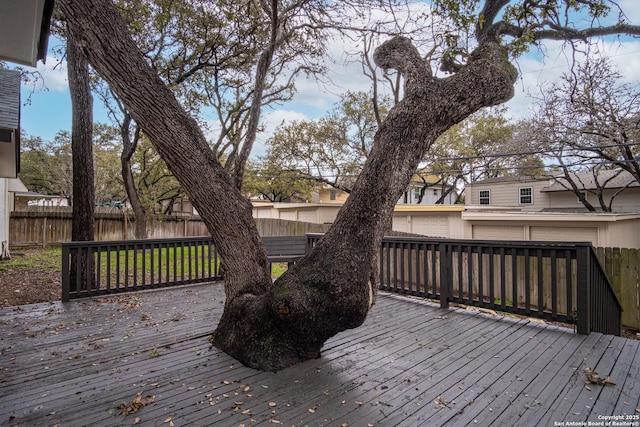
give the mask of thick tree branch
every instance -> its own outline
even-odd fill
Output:
[[[225,288],[229,301],[239,293],[250,294],[263,293],[271,281],[264,248],[251,215],[251,206],[244,198],[212,153],[203,134],[194,119],[187,114],[153,69],[147,63],[132,39],[118,12],[110,0],[61,0],[59,4],[69,23],[69,32],[75,38],[98,73],[107,81],[129,109],[133,118],[147,133],[158,152],[181,184],[200,213],[224,262],[226,278]]]

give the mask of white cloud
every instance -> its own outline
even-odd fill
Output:
[[[296,111],[281,109],[276,109],[263,113],[261,122],[264,127],[264,131],[258,134],[252,152],[252,157],[261,156],[265,154],[267,141],[274,133],[277,127],[284,123],[290,123],[294,121],[303,121],[312,119],[303,113]]]
[[[547,42],[545,48],[544,55],[538,52],[532,52],[520,58],[517,63],[520,73],[519,79],[516,85],[514,98],[505,104],[508,108],[510,116],[516,119],[526,118],[535,102],[533,98],[540,91],[539,87],[544,84],[558,81],[563,74],[569,71],[572,58],[570,53],[562,48],[562,42]],[[622,41],[609,41],[601,41],[593,51],[598,50],[607,56],[622,75],[622,81],[638,85],[638,77],[640,73],[640,42],[628,40]],[[578,54],[576,60],[583,61],[585,57]]]
[[[67,64],[66,60],[62,60],[59,58],[51,56],[47,58],[47,63],[45,64],[38,62],[36,70],[43,76],[45,86],[48,90],[56,92],[64,92],[68,91],[67,68]]]
[[[640,10],[637,0],[618,0],[617,3],[624,12],[626,19],[631,23],[637,25],[640,23]]]

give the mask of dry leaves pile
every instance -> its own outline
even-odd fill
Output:
[[[614,382],[610,381],[610,377],[608,376],[601,378],[598,373],[587,367],[584,371],[586,378],[586,382],[589,383],[601,385],[608,385],[613,386],[617,385]]]
[[[121,415],[126,416],[136,412],[145,406],[153,402],[155,397],[151,396],[146,396],[143,400],[141,393],[137,393],[131,401],[127,403],[124,402],[116,407],[121,410]]]

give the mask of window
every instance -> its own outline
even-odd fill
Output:
[[[480,205],[489,205],[490,203],[490,190],[480,190],[479,193],[479,201]]]
[[[421,191],[421,188],[419,187],[414,187],[414,202],[418,202],[416,201],[419,200]]]
[[[336,200],[336,190],[330,190],[330,200]]]
[[[533,202],[533,194],[532,187],[525,187],[519,189],[519,200],[520,204],[532,204]]]

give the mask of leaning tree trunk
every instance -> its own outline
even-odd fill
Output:
[[[123,149],[120,157],[121,163],[121,173],[128,198],[134,212],[135,222],[134,234],[136,239],[144,239],[148,238],[147,229],[148,215],[139,197],[131,165],[131,159],[136,150],[140,134],[139,128],[137,127],[132,141],[130,134],[131,117],[129,113],[125,111],[123,122],[121,125],[121,139],[123,143]]]
[[[504,102],[512,96],[517,72],[508,61],[506,53],[496,42],[486,41],[472,54],[468,64],[451,77],[440,79],[433,77],[429,66],[406,38],[396,37],[376,49],[375,60],[380,67],[398,69],[405,79],[405,97],[391,111],[376,135],[373,147],[358,181],[332,227],[314,250],[273,283],[270,278],[264,250],[251,215],[251,208],[207,147],[203,135],[147,64],[133,43],[112,4],[106,0],[63,0],[60,5],[73,24],[74,35],[84,38],[84,46],[94,67],[129,107],[134,118],[150,135],[154,145],[192,200],[208,228],[225,264],[225,310],[211,340],[214,344],[246,365],[263,370],[277,370],[318,356],[325,340],[341,331],[359,326],[365,319],[377,286],[375,261],[384,230],[390,219],[394,205],[408,184],[420,160],[436,138],[448,128],[482,107]]]
[[[224,263],[227,304],[238,295],[261,295],[272,285],[265,251],[252,216],[252,207],[235,186],[232,179],[216,159],[196,121],[188,115],[146,60],[133,41],[127,28],[111,0],[63,0],[58,3],[69,24],[69,32],[80,44],[94,68],[104,79],[127,107],[132,117],[145,132],[156,149],[185,190],[207,226],[215,246]]]
[[[72,131],[71,142],[72,148],[73,192],[72,215],[72,241],[89,241],[94,240],[94,210],[95,198],[93,153],[92,148],[93,140],[92,99],[89,82],[89,73],[87,60],[71,35],[67,35],[67,67],[72,109]],[[74,276],[79,275],[81,289],[88,289],[93,275],[93,262],[89,252],[76,254],[72,258],[72,282],[79,279]],[[79,270],[76,263],[80,263]]]
[[[405,97],[390,112],[374,138],[374,144],[363,169],[350,195],[331,228],[313,251],[290,269],[263,296],[246,295],[228,304],[212,340],[214,344],[247,365],[266,370],[276,370],[318,356],[325,341],[340,331],[359,326],[365,319],[377,286],[377,255],[383,235],[396,202],[409,183],[420,161],[435,139],[450,127],[482,107],[504,102],[512,97],[517,71],[508,61],[506,51],[496,43],[486,43],[475,51],[466,67],[447,79],[434,78],[428,65],[408,39],[397,37],[380,46],[373,57],[380,67],[398,69],[405,78]]]

